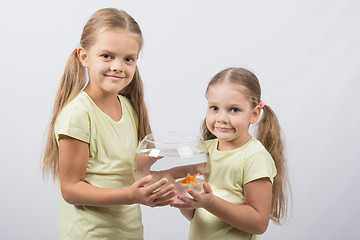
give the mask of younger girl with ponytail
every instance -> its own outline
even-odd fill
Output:
[[[172,203],[170,199],[174,196],[173,185],[162,187],[167,183],[167,179],[162,179],[153,184],[145,185],[151,182],[151,175],[135,181],[133,169],[136,148],[140,139],[150,132],[149,120],[144,102],[142,81],[136,64],[143,42],[141,31],[136,21],[124,11],[106,7],[94,13],[84,27],[79,47],[73,51],[66,65],[56,98],[53,115],[50,125],[48,139],[43,159],[43,174],[52,173],[54,180],[59,178],[61,191],[60,204],[60,239],[143,239],[143,231],[139,203],[151,206],[162,206]],[[88,70],[89,81],[86,85],[85,68]]]
[[[185,217],[191,221],[189,239],[221,239],[226,240],[237,239],[258,239],[258,235],[264,233],[267,228],[270,219],[279,224],[286,214],[286,202],[284,189],[286,181],[285,159],[278,121],[272,109],[261,100],[261,90],[259,82],[256,76],[248,70],[241,68],[229,68],[220,72],[210,81],[206,93],[208,108],[203,127],[203,136],[209,151],[211,167],[211,174],[208,181],[209,184],[204,183],[204,192],[198,193],[189,188],[188,193],[194,198],[188,198],[184,196],[177,197],[185,203],[171,205],[179,208]],[[249,125],[256,123],[260,116],[261,111],[263,111],[262,117],[258,125],[257,138],[251,136],[249,132]]]

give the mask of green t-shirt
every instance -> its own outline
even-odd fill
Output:
[[[135,153],[138,142],[137,138],[138,118],[131,104],[127,98],[120,95],[118,96],[122,107],[122,118],[117,122],[100,110],[87,93],[83,91],[64,108],[57,119],[55,126],[55,133],[58,141],[60,135],[65,135],[80,140],[89,144],[90,151],[87,169],[85,177],[85,181],[95,186],[105,188],[129,188],[135,181],[133,170],[134,164]],[[60,237],[62,240],[87,239],[143,239],[143,228],[141,220],[141,212],[138,204],[103,207],[77,206],[69,204],[61,197],[60,202]]]
[[[244,192],[243,188],[245,184],[257,179],[268,177],[272,183],[276,170],[275,164],[271,156],[259,141],[252,137],[246,144],[237,149],[228,151],[217,151],[218,139],[209,140],[205,142],[208,148],[210,157],[211,173],[208,181],[212,188],[214,194],[223,199],[232,203],[239,204],[245,204]],[[202,208],[195,209],[195,214],[190,226],[189,240],[200,240],[205,239],[209,240],[216,239],[229,240],[258,239],[258,236],[249,234],[239,230],[226,223],[217,217]]]

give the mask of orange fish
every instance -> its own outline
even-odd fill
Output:
[[[199,174],[194,174],[196,175],[192,176],[188,173],[186,177],[187,178],[185,178],[180,182],[185,185],[186,184],[188,186],[193,183],[198,183],[196,180],[196,176]]]

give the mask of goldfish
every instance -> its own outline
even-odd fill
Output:
[[[187,178],[185,178],[180,182],[183,184],[188,186],[193,183],[198,183],[196,180],[196,175],[197,177],[198,173],[193,176],[192,176],[188,173],[186,177]]]

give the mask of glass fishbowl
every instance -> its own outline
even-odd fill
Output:
[[[137,180],[148,175],[152,175],[152,180],[151,184],[165,177],[168,181],[167,185],[174,184],[176,193],[192,198],[186,191],[190,188],[199,193],[203,191],[203,182],[208,180],[210,173],[210,169],[209,154],[204,142],[200,138],[195,135],[179,132],[161,132],[147,135],[140,143],[136,151],[135,166],[135,176]],[[173,199],[175,203],[181,203],[176,196]]]

